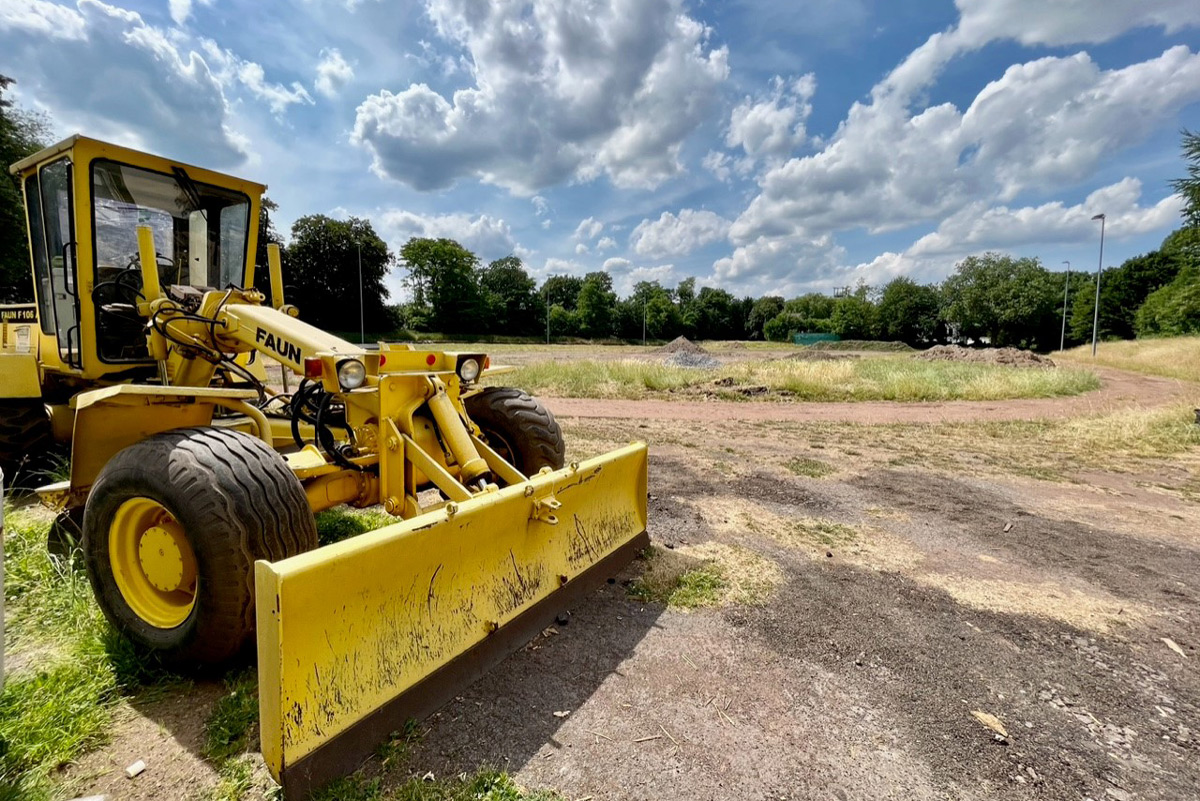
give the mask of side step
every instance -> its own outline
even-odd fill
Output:
[[[305,798],[331,780],[353,770],[409,718],[426,718],[551,622],[557,613],[577,602],[624,567],[646,544],[646,446],[639,443],[552,473],[276,563],[256,562],[260,714],[263,757],[288,799]]]

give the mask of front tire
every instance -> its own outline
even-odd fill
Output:
[[[556,470],[563,466],[565,457],[565,443],[561,429],[551,412],[537,399],[517,388],[487,387],[463,400],[468,417],[481,429],[484,441],[525,476],[533,476],[546,466]]]
[[[121,451],[108,462],[93,485],[84,514],[82,547],[88,575],[100,607],[114,626],[138,645],[156,652],[165,663],[180,670],[222,665],[238,657],[255,633],[253,563],[257,559],[277,560],[318,547],[315,522],[303,488],[282,457],[259,439],[234,430],[207,427],[176,430],[152,436]]]

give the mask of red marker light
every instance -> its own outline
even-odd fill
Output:
[[[426,362],[429,366],[433,366],[436,363],[437,359],[434,354],[429,354],[426,358]]]
[[[323,374],[323,365],[321,359],[316,357],[309,357],[304,359],[304,373],[306,378],[311,379],[320,379]]]
[[[379,366],[381,367],[385,365],[386,363],[386,356],[381,354],[379,362]]]
[[[485,370],[490,368],[490,356],[484,356],[483,367]]]

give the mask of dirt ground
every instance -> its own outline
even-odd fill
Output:
[[[556,789],[569,799],[1095,799],[1200,799],[1200,507],[1185,490],[1198,474],[1194,457],[1128,463],[1035,481],[1003,458],[964,466],[913,460],[905,438],[829,437],[821,421],[942,423],[956,420],[1054,418],[1108,409],[1191,401],[1196,387],[1104,369],[1104,389],[1077,398],[1002,403],[822,404],[549,400],[565,429],[573,458],[639,438],[651,443],[649,532],[656,546],[681,552],[710,541],[748,549],[773,563],[782,580],[763,604],[683,612],[633,600],[623,584],[642,570],[637,563],[557,626],[494,670],[430,720],[406,765],[385,777],[385,785],[430,772],[439,777],[491,766],[509,769],[526,786]],[[203,797],[216,775],[196,754],[197,726],[221,689],[214,684],[128,712],[112,746],[85,759],[73,775],[103,774],[79,787],[120,799]],[[151,747],[148,773],[131,781],[101,771],[139,758]],[[789,467],[798,459],[817,460],[833,472],[811,479]]]

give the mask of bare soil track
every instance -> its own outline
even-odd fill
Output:
[[[796,479],[758,470],[732,482],[716,480],[687,453],[661,448],[652,465],[652,537],[663,545],[730,536],[754,545],[783,568],[787,581],[764,608],[732,607],[720,613],[684,613],[634,605],[614,586],[576,614],[570,625],[509,660],[436,718],[414,763],[453,773],[483,763],[509,765],[527,784],[555,786],[575,798],[618,799],[1018,798],[1175,799],[1199,797],[1200,676],[1193,665],[1200,634],[1194,581],[1200,573],[1200,549],[1036,514],[1022,485],[999,486],[912,471],[874,470],[842,482]],[[749,490],[770,513],[860,522],[866,509],[889,509],[891,533],[921,554],[915,561],[884,552],[880,564],[866,564],[839,548],[797,549],[723,525],[718,533],[704,523],[714,500],[743,498]],[[1029,586],[1041,591],[1042,614],[1016,614],[966,602],[935,585],[946,576],[968,584],[1005,584],[1017,596]],[[1109,632],[1078,628],[1055,618],[1080,600],[1079,594],[1119,599]],[[1003,741],[970,715],[977,710],[998,716],[1009,734]],[[1188,644],[1192,659],[1181,658],[1162,643],[1163,635]],[[1056,500],[1043,490],[1037,502],[1052,507]],[[1121,623],[1120,603],[1128,605],[1130,624]]]
[[[1055,417],[1190,400],[1194,386],[1102,369],[1104,389],[1080,398],[971,404],[795,404],[550,401],[577,456],[639,437],[651,442],[650,534],[657,547],[680,549],[710,541],[748,548],[777,565],[784,579],[762,607],[737,606],[688,613],[633,601],[623,585],[641,569],[636,565],[425,723],[423,736],[404,766],[382,777],[385,788],[430,771],[439,776],[475,771],[483,764],[509,769],[526,786],[555,788],[571,799],[1047,799],[1112,801],[1200,799],[1200,505],[1194,501],[1195,456],[1042,481],[987,461],[971,471],[910,462],[902,441],[836,443],[805,421],[912,422]],[[827,478],[804,478],[787,467],[799,457],[821,459],[837,469]],[[138,797],[135,780],[126,791],[112,781],[100,782],[112,799]],[[996,716],[1006,735],[984,726],[972,712]],[[121,766],[127,754],[108,754],[107,763]],[[840,528],[804,527],[814,519]]]

